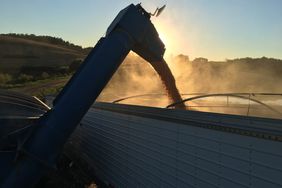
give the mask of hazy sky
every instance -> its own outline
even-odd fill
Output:
[[[167,7],[160,17],[152,19],[165,43],[167,48],[166,55],[177,54],[181,53],[189,55],[191,59],[198,57],[206,57],[212,60],[223,60],[226,58],[247,57],[259,57],[263,56],[279,58],[282,59],[282,0],[146,0],[142,1],[116,0],[0,0],[0,33],[27,33],[31,34],[56,36],[85,47],[94,45],[100,37],[104,35],[107,27],[111,22],[120,10],[131,3],[137,3],[141,2],[146,10],[153,12],[156,7],[166,3]]]

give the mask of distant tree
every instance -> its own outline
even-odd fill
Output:
[[[69,72],[69,66],[61,66],[59,67],[58,67],[56,71],[57,73],[58,74],[63,75],[67,75]]]
[[[12,79],[11,75],[7,74],[5,74],[1,73],[0,76],[0,84],[5,84],[12,80]]]
[[[196,63],[204,63],[208,62],[208,59],[207,58],[199,57],[197,58],[196,58],[191,62]]]
[[[75,59],[77,60],[72,61],[70,65],[69,66],[69,72],[74,72],[78,69],[82,62],[83,61],[79,59]]]
[[[24,74],[20,74],[18,77],[18,79],[17,79],[19,83],[23,83],[33,80],[33,76],[31,75]]]
[[[186,55],[180,54],[175,57],[175,58],[177,61],[184,62],[190,62],[189,57],[188,55]]]
[[[49,74],[47,72],[43,72],[41,75],[42,80],[43,79],[45,79],[49,78]]]

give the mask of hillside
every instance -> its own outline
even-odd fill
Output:
[[[0,88],[6,89],[13,89],[27,93],[31,95],[48,94],[50,89],[58,91],[78,67],[81,62],[89,52],[90,48],[85,49],[56,37],[15,34],[2,34],[0,37]],[[242,92],[267,92],[282,93],[280,85],[282,81],[282,60],[278,59],[264,57],[258,58],[250,58],[230,59],[223,62],[216,62],[200,57],[190,61],[188,55],[178,55],[168,60],[169,65],[174,75],[178,87],[182,93],[201,92],[211,93]],[[130,53],[114,75],[100,97],[101,100],[107,101],[111,101],[122,96],[128,96],[149,93],[160,93],[165,92],[159,78],[150,65],[137,55]]]
[[[18,34],[0,34],[0,73],[6,73],[14,75],[22,71],[22,69],[27,69],[31,67],[51,67],[58,68],[68,66],[74,61],[78,59],[83,59],[88,54],[89,50],[62,40],[63,39],[53,37],[45,36],[26,35]]]

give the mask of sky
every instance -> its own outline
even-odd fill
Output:
[[[141,2],[143,7],[149,12],[154,12],[155,8],[166,4],[166,8],[160,16],[152,19],[162,39],[166,45],[166,56],[182,54],[188,55],[192,59],[198,57],[204,57],[210,60],[221,60],[245,57],[260,57],[264,56],[282,59],[282,0],[142,0],[137,1],[121,0],[10,0],[0,0],[0,33],[23,33],[41,35],[48,35],[62,38],[75,44],[85,47],[94,46],[100,37],[104,36],[106,29],[121,9],[132,3],[135,4]]]

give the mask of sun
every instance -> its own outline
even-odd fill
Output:
[[[171,49],[170,40],[169,36],[164,33],[163,31],[159,31],[158,34],[159,32],[159,37],[164,44],[166,49],[166,53],[169,49],[170,52]]]
[[[174,45],[176,41],[173,41],[177,38],[172,34],[174,34],[173,31],[169,25],[163,21],[159,20],[156,20],[154,24],[159,35],[159,37],[164,44],[166,49],[165,56],[167,56],[172,53],[175,49],[174,50]]]

